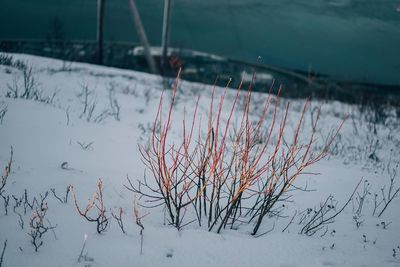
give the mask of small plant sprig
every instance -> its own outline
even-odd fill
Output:
[[[8,66],[14,68],[15,68],[21,71],[28,68],[28,67],[24,61],[16,59],[13,58],[13,56],[1,53],[0,54],[0,65]]]
[[[84,261],[87,262],[91,262],[95,260],[93,258],[88,256],[88,252],[85,253],[86,244],[88,237],[88,236],[86,233],[84,236],[84,242],[80,253],[78,258],[78,262]]]
[[[7,239],[6,239],[3,246],[2,252],[0,258],[0,267],[3,265],[4,256],[7,245]]]
[[[109,115],[113,117],[116,121],[120,121],[120,109],[121,109],[120,105],[119,105],[115,95],[115,90],[116,84],[112,82],[109,85],[109,96],[108,94],[109,102]]]
[[[134,192],[133,195],[132,202],[134,219],[136,223],[140,228],[141,243],[140,246],[140,254],[143,255],[143,244],[144,234],[143,236],[144,227],[141,221],[142,218],[147,215],[140,215],[140,212],[137,204],[136,195]]]
[[[23,195],[20,197],[19,198],[14,195],[12,195],[13,200],[14,198],[15,203],[13,207],[13,211],[14,213],[16,212],[16,208],[21,207],[23,203],[24,197],[24,195]]]
[[[88,221],[96,223],[96,229],[99,234],[103,233],[107,228],[109,223],[109,219],[106,215],[106,208],[104,204],[103,195],[103,184],[101,179],[98,179],[97,190],[89,201],[85,209],[81,210],[79,207],[76,196],[73,186],[69,186],[73,196],[76,209],[79,214]],[[95,212],[90,212],[95,209]]]
[[[6,105],[4,106],[0,106],[0,125],[3,124],[3,120],[8,110],[8,106]]]
[[[34,209],[35,204],[39,205],[39,204],[36,197],[33,197],[32,201],[30,203],[29,199],[27,189],[24,190],[23,200],[24,214],[26,215],[28,207],[32,210]]]
[[[68,203],[68,199],[71,187],[67,185],[66,190],[65,196],[61,197],[56,194],[56,192],[55,188],[52,188],[49,190],[53,193],[54,197],[62,203],[64,204]]]
[[[15,78],[12,84],[7,84],[8,90],[5,97],[17,99],[17,98],[42,102],[48,104],[53,104],[55,98],[58,92],[56,89],[51,95],[47,95],[39,88],[40,84],[37,80],[35,76],[34,70],[32,66],[22,68],[22,82],[19,81],[19,78]],[[22,93],[21,91],[22,88]]]
[[[364,180],[364,187],[361,194],[358,191],[356,196],[355,199],[357,203],[357,208],[355,212],[358,217],[360,217],[362,213],[363,206],[365,202],[366,197],[372,193],[370,193],[371,187],[371,186],[368,180]]]
[[[13,148],[11,145],[10,158],[4,170],[4,172],[1,177],[0,190],[0,196],[3,198],[5,211],[5,215],[8,215],[8,209],[10,197],[9,195],[5,195],[4,193],[4,189],[7,183],[11,170],[13,158]]]
[[[110,116],[110,115],[116,117],[114,109],[118,106],[118,117],[119,115],[119,107],[116,101],[114,102],[112,97],[110,104],[111,108],[106,107],[100,112],[98,108],[97,98],[95,94],[94,90],[90,90],[88,85],[83,84],[81,92],[77,94],[77,96],[83,105],[82,113],[79,117],[86,120],[88,122],[100,123]]]
[[[17,212],[14,213],[17,214],[19,218],[18,223],[22,231],[24,228],[24,223],[25,225],[23,218],[21,214]]]
[[[4,172],[1,177],[0,191],[0,195],[4,194],[3,193],[3,190],[5,187],[7,183],[7,181],[9,177],[11,170],[13,158],[13,148],[11,145],[10,158],[4,170]]]
[[[112,216],[117,222],[121,230],[125,235],[126,233],[126,232],[124,228],[123,219],[123,217],[124,211],[122,207],[119,207],[117,210],[117,212],[115,212],[111,210],[111,214]]]
[[[353,218],[353,222],[354,220],[357,229],[359,229],[362,224],[363,224],[365,220],[363,220],[361,219],[361,215],[354,215]]]
[[[392,252],[393,251],[392,257],[393,256],[395,259],[397,255],[397,250],[400,251],[400,246],[395,247],[397,248],[393,248]]]
[[[84,151],[93,150],[93,147],[92,146],[94,142],[93,141],[91,142],[83,142],[77,141],[77,143]]]
[[[8,194],[7,196],[1,195],[1,197],[3,198],[4,204],[5,214],[7,217],[8,213],[8,209],[10,197]]]
[[[383,229],[387,229],[387,227],[393,222],[389,222],[381,221],[381,222],[376,224],[377,227],[382,227]]]
[[[389,187],[385,192],[385,187],[381,188],[382,197],[382,201],[378,204],[375,204],[375,205],[374,214],[376,209],[376,208],[383,204],[383,208],[381,210],[378,215],[378,217],[381,217],[389,205],[393,200],[393,199],[397,197],[400,191],[400,186],[396,188],[395,187],[396,181],[395,181],[397,174],[398,165],[397,163],[396,168],[393,168],[390,172],[390,168],[388,165],[388,170],[390,177],[390,183]]]
[[[55,229],[58,225],[52,226],[51,225],[47,226],[45,225],[44,221],[48,208],[47,202],[40,206],[42,207],[36,207],[34,211],[30,220],[29,225],[31,229],[30,233],[27,234],[32,237],[31,238],[31,242],[35,249],[35,252],[37,252],[39,248],[43,245],[43,235],[48,232],[47,231]]]

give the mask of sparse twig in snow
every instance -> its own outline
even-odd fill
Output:
[[[2,252],[0,258],[0,267],[4,266],[3,265],[4,256],[7,245],[7,239],[6,239],[3,246]]]
[[[77,145],[78,143],[82,149],[86,151],[87,150],[93,149],[92,148],[93,141],[88,143],[84,142],[77,141]]]
[[[9,195],[5,196],[1,194],[2,199],[3,197],[5,212],[6,217],[8,214],[8,209],[10,197]]]
[[[8,110],[8,106],[6,105],[1,107],[0,108],[0,124],[3,124],[3,120]]]
[[[15,212],[19,217],[18,223],[21,228],[22,231],[24,228],[24,221],[21,214],[17,212]]]
[[[69,126],[70,120],[70,115],[69,111],[70,107],[69,107],[65,110],[66,116],[66,125]]]
[[[396,188],[395,189],[395,185],[396,181],[395,181],[397,174],[398,165],[396,165],[396,168],[392,169],[392,171],[391,172],[388,166],[388,170],[390,175],[390,183],[389,188],[386,193],[385,191],[385,187],[381,188],[382,196],[383,199],[382,200],[384,205],[381,211],[379,212],[378,217],[382,217],[381,216],[385,211],[390,203],[391,203],[393,199],[397,197],[400,191],[400,187]]]
[[[283,232],[285,232],[289,227],[292,223],[294,219],[297,214],[297,211],[295,211],[295,212],[291,219],[287,225],[282,231]]]
[[[119,207],[116,213],[114,213],[111,209],[111,214],[112,216],[117,222],[121,230],[125,235],[126,233],[124,227],[123,220],[123,216],[121,216],[125,213],[124,212],[122,208],[123,207]]]
[[[65,196],[61,197],[56,194],[56,192],[55,188],[51,188],[50,191],[53,193],[54,197],[62,203],[65,204],[68,202],[69,192],[70,194],[70,188],[72,187],[68,186],[67,185],[66,190]]]
[[[7,183],[7,180],[10,174],[12,165],[13,157],[13,148],[11,145],[10,158],[4,170],[4,172],[1,177],[0,191],[0,195],[4,194],[3,193],[3,190]]]
[[[81,210],[78,204],[75,192],[73,186],[70,186],[70,190],[72,194],[74,201],[75,206],[78,213],[89,222],[96,222],[96,228],[98,233],[100,234],[106,230],[109,222],[109,218],[107,218],[106,213],[106,209],[103,198],[103,184],[101,179],[98,179],[97,190],[93,196],[89,201],[85,209]],[[95,213],[90,211],[95,210]]]
[[[85,253],[85,249],[88,236],[87,235],[86,233],[84,236],[84,242],[78,258],[78,262],[81,262],[82,260],[86,262],[91,262],[95,260],[93,258],[88,256],[88,252]]]
[[[357,203],[358,206],[356,211],[354,212],[358,215],[356,216],[360,216],[361,215],[363,206],[365,202],[365,198],[372,193],[370,193],[371,186],[367,179],[366,181],[365,179],[364,183],[364,187],[362,193],[357,192],[357,195],[355,199]]]
[[[141,243],[140,246],[140,252],[141,256],[143,253],[143,242],[144,237],[143,235],[144,227],[141,221],[141,219],[146,215],[140,216],[139,211],[139,210],[136,199],[136,195],[134,192],[133,195],[132,201],[134,220],[135,218],[136,223],[140,228]]]
[[[116,121],[120,121],[120,107],[116,98],[115,93],[115,83],[111,82],[110,85],[108,99],[109,97],[109,104],[110,108],[109,115],[113,116]]]
[[[31,229],[30,233],[27,234],[32,237],[31,238],[31,243],[34,247],[35,248],[35,252],[37,252],[39,248],[43,245],[43,236],[48,230],[52,230],[56,228],[57,226],[58,225],[53,226],[49,225],[49,226],[44,225],[44,221],[48,208],[47,203],[46,203],[41,207],[36,207],[36,208],[31,217],[29,225]]]
[[[362,177],[347,201],[342,207],[342,208],[330,216],[327,213],[332,210],[335,209],[328,204],[328,203],[331,199],[332,201],[332,195],[328,197],[323,204],[320,204],[320,208],[314,212],[313,216],[311,217],[301,230],[301,234],[305,234],[309,236],[313,235],[317,232],[325,227],[325,225],[332,223],[334,218],[340,214],[347,206],[350,202],[357,191],[357,190],[363,179]]]

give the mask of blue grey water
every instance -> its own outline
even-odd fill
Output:
[[[329,74],[339,79],[400,85],[400,0],[173,0],[171,23],[171,46],[189,48],[254,62],[258,56],[262,57],[264,63],[305,70],[310,66],[313,71]],[[45,38],[50,28],[51,23],[56,17],[62,21],[67,38],[78,39],[95,39],[96,0],[0,0],[0,38]],[[127,0],[106,0],[106,38],[110,40],[127,41],[136,41],[137,38],[130,15]],[[160,44],[163,0],[136,0],[152,46]]]

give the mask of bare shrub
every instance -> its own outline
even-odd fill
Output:
[[[13,56],[1,53],[0,56],[0,65],[11,66],[13,62]]]
[[[91,122],[100,123],[110,116],[114,118],[116,121],[120,121],[120,110],[121,108],[116,98],[115,93],[115,83],[110,83],[108,98],[108,103],[101,111],[98,107],[97,98],[95,94],[94,90],[90,90],[88,85],[81,85],[81,92],[76,95],[80,100],[83,106],[82,111],[79,118],[84,118],[87,122]]]
[[[99,123],[104,120],[107,116],[107,111],[105,110],[102,111],[97,114],[95,111],[97,112],[97,100],[94,94],[94,91],[89,90],[89,89],[88,85],[82,85],[82,92],[81,92],[76,96],[81,99],[83,105],[83,109],[80,118],[84,118],[87,122],[92,122]]]
[[[34,75],[32,66],[22,69],[22,84],[18,78],[14,78],[12,84],[7,84],[8,90],[5,97],[13,98],[17,98],[36,101],[41,102],[48,104],[52,104],[58,92],[55,90],[52,94],[48,95],[43,92],[39,87],[39,83]]]
[[[99,179],[97,185],[97,190],[89,201],[84,210],[81,210],[79,207],[76,196],[73,186],[72,185],[70,190],[74,199],[74,203],[77,211],[79,215],[86,219],[87,221],[96,223],[96,229],[99,234],[103,233],[107,228],[110,219],[106,215],[106,208],[104,204],[103,195],[103,184],[101,179]]]
[[[308,136],[301,136],[301,128],[310,101],[306,101],[294,131],[289,133],[286,127],[289,110],[289,103],[287,103],[281,115],[278,111],[280,103],[279,93],[273,102],[271,94],[266,97],[262,110],[257,120],[253,121],[250,114],[252,94],[251,85],[244,96],[241,110],[237,106],[242,87],[241,83],[235,94],[225,119],[222,111],[230,82],[229,81],[219,100],[214,111],[215,86],[212,92],[208,113],[206,133],[202,135],[201,124],[197,118],[199,98],[197,98],[192,118],[188,123],[185,114],[182,124],[181,140],[170,140],[171,124],[179,78],[178,74],[167,111],[167,117],[162,119],[164,92],[161,96],[153,128],[149,147],[139,146],[143,161],[155,180],[156,187],[152,187],[145,177],[143,181],[138,181],[137,187],[128,179],[129,186],[125,187],[146,199],[147,207],[165,206],[168,215],[169,223],[179,229],[192,221],[182,222],[191,206],[201,226],[203,216],[207,217],[208,227],[210,231],[216,226],[218,233],[229,224],[232,229],[236,222],[245,220],[249,223],[254,222],[252,234],[256,235],[263,220],[268,215],[277,214],[277,203],[287,200],[291,196],[287,193],[295,189],[293,183],[307,168],[325,157],[334,138],[342,127],[344,120],[331,135],[318,153],[314,149],[315,140],[314,131]],[[311,128],[316,129],[319,117],[319,111]],[[232,123],[234,114],[238,116],[240,122]],[[267,125],[267,135],[263,131],[263,125]],[[194,130],[198,123],[199,131]]]
[[[0,65],[2,65],[12,67],[17,69],[21,71],[28,68],[28,67],[23,61],[19,60],[15,60],[12,55],[9,55],[1,53],[0,56]]]
[[[58,226],[53,226],[45,224],[45,219],[48,208],[48,207],[47,203],[41,202],[41,205],[36,207],[33,213],[29,223],[31,230],[28,234],[31,238],[31,242],[35,249],[35,252],[37,252],[39,248],[43,245],[43,238],[46,233],[50,230],[54,229]]]
[[[23,92],[21,96],[20,94],[20,98],[31,99],[37,90],[37,88],[38,84],[36,79],[33,74],[33,68],[31,67],[28,68],[23,70]]]

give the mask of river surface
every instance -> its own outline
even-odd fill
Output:
[[[170,44],[175,47],[194,49],[253,62],[260,56],[265,64],[270,64],[286,67],[328,74],[338,79],[400,85],[400,0],[173,0],[171,23],[171,35]],[[61,22],[66,38],[73,39],[94,39],[96,24],[96,0],[0,0],[0,39],[19,38],[45,38],[51,31],[53,22],[56,18]],[[107,40],[124,41],[138,41],[129,11],[128,0],[106,0],[105,36]],[[160,45],[163,0],[136,0],[151,45]]]

